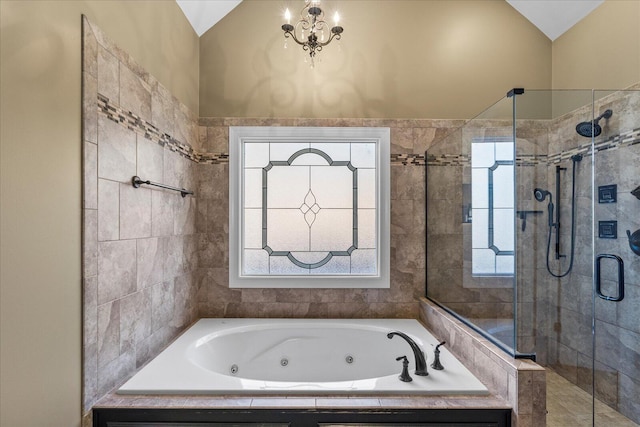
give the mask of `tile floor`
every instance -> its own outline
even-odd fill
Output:
[[[591,405],[592,401],[591,395],[553,371],[547,368],[547,427],[583,427],[592,425]],[[596,414],[595,423],[596,427],[638,427],[640,426],[596,399]]]

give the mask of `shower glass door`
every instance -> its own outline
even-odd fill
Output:
[[[514,90],[473,119],[446,135],[426,151],[427,253],[427,297],[460,318],[514,357],[535,357],[536,362],[547,368],[547,426],[640,426],[640,90],[606,91],[578,90]]]
[[[640,226],[640,200],[632,193],[640,184],[640,91],[555,90],[551,91],[527,90],[515,98],[517,208],[516,292],[517,352],[536,353],[536,361],[547,368],[547,426],[636,426],[640,421],[640,259],[633,251],[628,239]]]
[[[478,331],[512,356],[517,346],[516,340],[514,299],[515,265],[515,146],[513,136],[513,99],[506,96],[460,127],[452,130],[444,137],[429,147],[426,153],[426,247],[427,297]]]
[[[640,423],[640,248],[633,244],[632,234],[640,228],[640,168],[640,91],[636,90],[621,91],[593,91],[592,121],[587,129],[592,132],[593,172],[593,285],[594,329],[591,368],[594,426],[632,426]]]

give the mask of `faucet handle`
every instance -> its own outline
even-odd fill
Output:
[[[437,345],[434,352],[434,362],[430,365],[433,369],[438,370],[443,370],[444,368],[440,361],[440,352],[439,347],[447,343],[443,341]]]
[[[406,356],[406,355],[395,358],[397,362],[398,361],[402,360],[403,367],[402,372],[398,377],[401,381],[406,382],[411,382],[413,378],[409,375],[408,368],[409,362]]]

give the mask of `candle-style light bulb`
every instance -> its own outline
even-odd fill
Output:
[[[288,7],[285,11],[284,16],[287,22],[287,24],[290,24],[291,15],[289,10]]]
[[[340,18],[339,13],[336,11],[334,14],[334,26],[338,26]]]

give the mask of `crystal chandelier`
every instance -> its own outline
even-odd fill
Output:
[[[285,19],[288,23],[281,25],[285,38],[291,37],[297,44],[301,45],[304,51],[308,51],[311,59],[311,66],[313,67],[316,54],[319,52],[334,39],[340,40],[344,28],[338,25],[339,19],[339,14],[335,11],[334,18],[334,26],[329,29],[329,26],[324,19],[324,12],[320,6],[320,0],[305,0],[305,5],[300,14],[301,18],[295,25],[291,25],[291,16],[288,7],[285,12]]]

